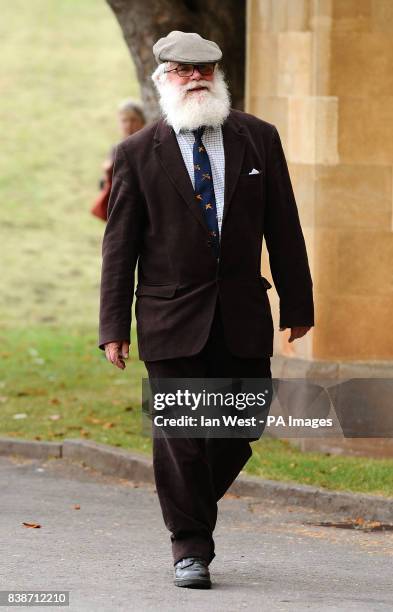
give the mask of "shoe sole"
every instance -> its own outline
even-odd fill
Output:
[[[185,579],[183,580],[175,580],[174,582],[175,586],[188,588],[203,589],[210,589],[211,587],[211,581],[209,580],[199,579],[201,580],[195,579]]]

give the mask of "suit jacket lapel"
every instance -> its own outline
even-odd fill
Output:
[[[168,175],[171,181],[190,209],[195,218],[207,232],[208,230],[203,213],[196,199],[193,187],[176,138],[175,132],[161,119],[158,123],[154,139],[155,141],[154,148],[164,169]]]
[[[223,223],[228,214],[233,194],[238,180],[244,157],[246,141],[246,135],[241,126],[236,122],[231,113],[223,124],[223,140],[225,160],[225,189],[224,202]]]

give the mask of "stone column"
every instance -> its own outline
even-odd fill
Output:
[[[393,241],[392,208],[393,121],[393,0],[248,0],[246,110],[276,125],[281,136],[291,175],[309,255],[314,285],[316,325],[306,337],[291,344],[287,344],[288,333],[275,331],[275,354],[336,363],[356,361],[378,362],[393,360]],[[270,290],[276,329],[278,331],[278,302]],[[262,270],[271,279],[265,247]]]

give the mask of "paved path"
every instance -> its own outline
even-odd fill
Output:
[[[329,518],[310,510],[280,506],[251,499],[227,497],[220,504],[220,515],[216,535],[217,556],[211,565],[214,588],[210,591],[197,591],[172,587],[172,569],[168,533],[163,526],[154,487],[138,487],[127,481],[104,477],[88,469],[58,460],[43,462],[0,457],[0,590],[28,590],[65,589],[70,591],[70,611],[75,612],[143,612],[147,611],[174,612],[182,610],[189,612],[286,611],[393,611],[393,532],[364,533],[313,526],[308,524]],[[41,530],[22,527],[22,521],[41,523]],[[58,610],[62,608],[39,606],[34,610]],[[18,610],[2,606],[1,610]],[[80,510],[73,509],[75,504],[80,504]]]

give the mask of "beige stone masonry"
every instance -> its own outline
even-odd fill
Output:
[[[247,0],[247,19],[246,110],[276,125],[282,140],[293,184],[313,276],[316,319],[312,332],[298,342],[287,344],[288,332],[278,332],[279,299],[274,290],[269,291],[275,325],[275,355],[313,360],[330,360],[340,362],[362,360],[393,360],[393,53],[393,0]],[[264,244],[262,263],[263,273],[271,279],[266,249]]]

